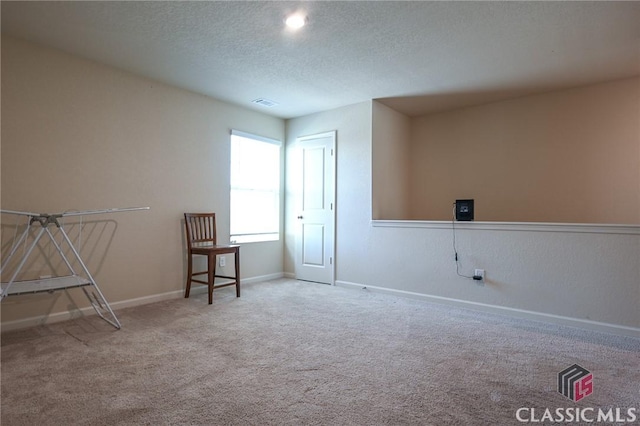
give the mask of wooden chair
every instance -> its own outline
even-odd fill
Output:
[[[187,248],[188,246],[188,272],[185,295],[185,299],[189,297],[190,290],[192,281],[208,285],[208,303],[212,305],[213,295],[213,289],[234,285],[236,286],[236,296],[240,298],[240,274],[239,245],[217,245],[215,213],[184,213],[185,221]],[[235,277],[216,275],[216,265],[217,255],[230,254],[234,254],[235,266]],[[202,255],[207,256],[207,270],[200,272],[193,272],[193,264],[192,260],[194,255]],[[214,285],[215,278],[222,278],[234,280],[233,282],[224,284]],[[207,281],[194,279],[193,277],[206,274],[208,277]]]

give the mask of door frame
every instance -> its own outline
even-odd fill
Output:
[[[296,149],[301,149],[305,141],[327,137],[331,137],[333,146],[331,158],[333,173],[332,174],[333,195],[332,206],[330,217],[332,224],[332,242],[330,246],[331,251],[330,274],[330,281],[329,285],[335,286],[336,245],[336,238],[337,234],[336,225],[337,199],[337,130],[328,131],[302,136],[296,138]],[[294,275],[297,280],[298,254],[296,249],[294,264]],[[297,193],[295,198],[297,202],[293,209],[298,209],[299,198],[301,194]],[[294,238],[296,247],[297,247],[298,232],[295,232]]]

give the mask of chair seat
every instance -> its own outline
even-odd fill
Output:
[[[190,251],[194,254],[203,254],[205,255],[211,252],[224,253],[233,253],[241,246],[237,245],[220,245],[208,243],[193,243]]]

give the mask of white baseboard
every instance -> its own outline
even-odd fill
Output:
[[[0,323],[0,327],[2,332],[54,323],[96,314],[92,306],[88,306],[70,312],[68,311],[4,322]],[[125,308],[144,305],[157,302],[184,297],[184,289],[181,289],[163,293],[109,303],[113,311]],[[247,278],[243,278],[240,284],[248,284],[278,279],[284,277],[285,273],[276,273],[266,275]],[[207,285],[197,286],[192,287],[191,294],[201,294],[207,292]]]
[[[280,273],[275,273],[271,274],[242,279],[242,284],[248,284],[257,282],[261,282],[278,279],[285,277],[285,273],[283,272],[278,272]]]
[[[510,316],[518,318],[534,320],[559,325],[563,325],[588,330],[608,333],[617,335],[633,337],[640,337],[640,328],[600,322],[525,310],[475,302],[420,293],[406,291],[373,286],[345,281],[336,281],[334,285],[347,288],[356,288],[360,289],[365,288],[371,291],[399,296],[412,298],[461,307],[474,310]]]

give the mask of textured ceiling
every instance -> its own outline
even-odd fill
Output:
[[[19,2],[1,1],[2,33],[50,46],[150,78],[287,119],[376,98],[409,116],[534,93],[640,75],[640,2],[362,2],[233,2]],[[283,29],[283,17],[294,10],[305,10],[310,23],[296,34]],[[255,98],[265,98],[280,103],[271,109],[251,104]]]

